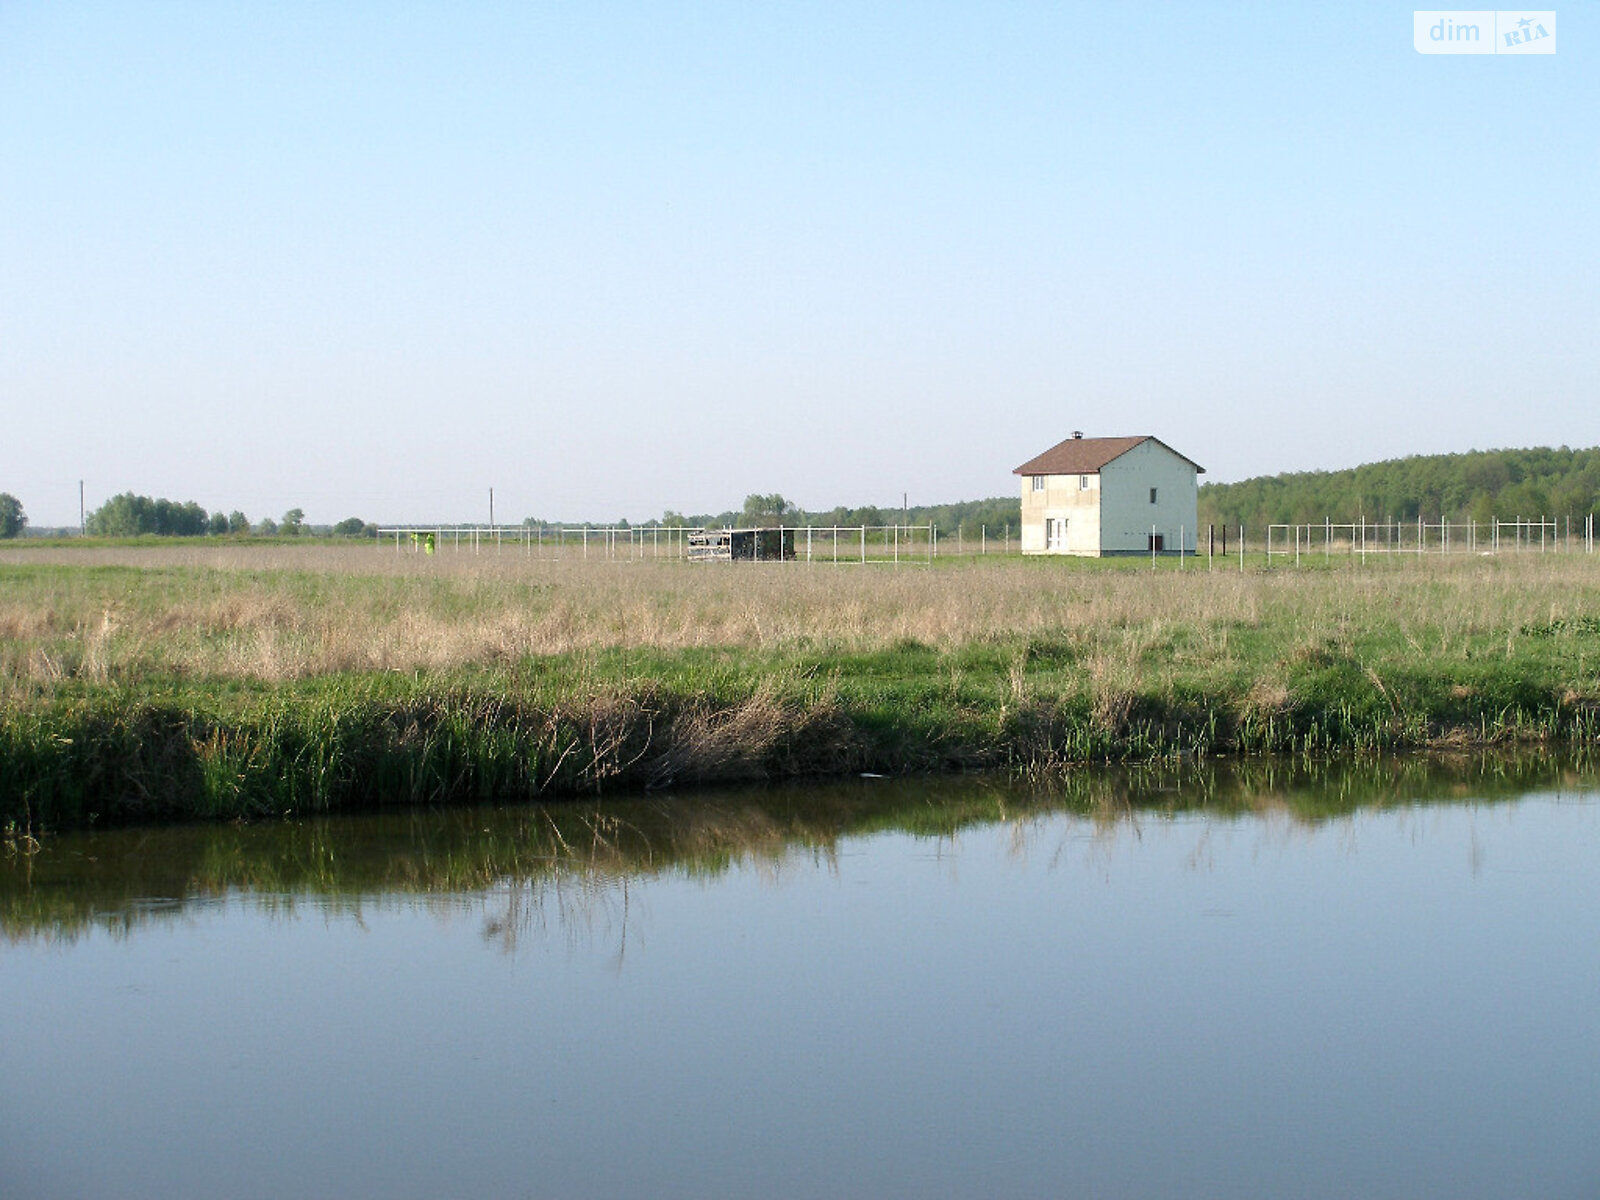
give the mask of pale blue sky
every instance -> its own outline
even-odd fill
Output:
[[[1213,480],[1487,446],[1600,443],[1600,141],[1595,6],[1560,8],[1556,56],[1421,56],[1412,49],[1412,8],[1389,4],[1085,5],[101,4],[0,2],[0,489],[21,497],[35,525],[75,522],[80,477],[92,504],[125,489],[267,516],[298,504],[316,521],[485,519],[491,484],[500,518],[631,518],[736,507],[747,493],[778,491],[806,506],[941,501],[1012,492],[1010,469],[1071,432],[1156,434],[1207,467]]]

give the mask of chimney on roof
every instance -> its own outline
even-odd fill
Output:
[[[1072,434],[1073,439],[1080,440],[1084,437],[1082,430],[1074,430]]]

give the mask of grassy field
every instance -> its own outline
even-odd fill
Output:
[[[789,775],[1006,766],[1034,770],[1071,762],[1284,751],[1315,755],[1406,746],[1594,737],[1600,723],[1600,557],[1573,554],[1411,559],[1208,571],[1198,564],[961,558],[926,567],[531,560],[514,552],[422,556],[365,545],[19,547],[0,551],[0,819],[18,827],[180,815],[228,816],[361,805],[574,792]]]

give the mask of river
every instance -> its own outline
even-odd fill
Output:
[[[1325,766],[1282,764],[1080,772],[1032,784],[985,778],[840,783],[530,807],[411,811],[255,825],[110,830],[12,842],[0,860],[0,1193],[8,1197],[1172,1197],[1595,1196],[1600,1184],[1600,775],[1584,761],[1471,757]]]

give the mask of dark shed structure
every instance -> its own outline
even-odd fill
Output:
[[[691,530],[688,535],[688,557],[690,561],[781,561],[795,559],[795,530],[791,528],[763,528]]]

